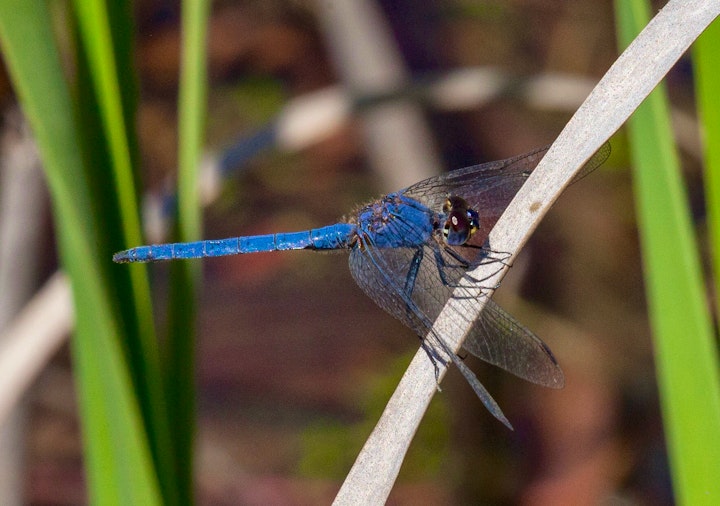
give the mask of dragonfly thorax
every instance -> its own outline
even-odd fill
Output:
[[[479,228],[479,218],[478,214],[463,198],[456,196],[449,196],[443,207],[444,218],[443,233],[446,243],[453,246],[459,246],[465,244]]]
[[[398,193],[392,193],[360,209],[355,220],[357,224],[359,240],[361,246],[366,242],[371,242],[375,247],[386,248],[418,247],[426,243],[431,237],[433,233],[436,214],[418,201]]]

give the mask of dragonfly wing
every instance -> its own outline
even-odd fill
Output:
[[[415,331],[423,341],[423,345],[433,360],[441,358],[436,351],[441,350],[458,368],[488,410],[507,427],[512,428],[499,406],[473,373],[446,344],[441,337],[431,333],[432,325],[447,301],[453,294],[453,289],[440,281],[432,248],[425,246],[417,249],[407,248],[382,249],[378,248],[354,248],[350,255],[350,265],[351,273],[362,290],[381,307]],[[410,294],[406,289],[407,273],[419,262],[416,281]],[[467,326],[466,317],[456,311],[455,317],[448,322],[455,325],[459,333]],[[447,275],[454,278],[463,274],[460,268],[447,268]]]
[[[463,345],[468,352],[519,377],[540,385],[553,388],[562,388],[564,384],[564,375],[551,351],[547,345],[494,302],[488,300],[480,316],[474,323]]]
[[[420,202],[434,210],[440,210],[449,195],[462,197],[478,213],[480,226],[474,237],[483,242],[512,199],[545,154],[549,147],[544,147],[510,159],[495,161],[451,171],[445,174],[421,181],[405,189],[401,193]]]
[[[381,248],[374,245],[370,234],[363,234],[362,245],[352,249],[349,261],[352,275],[364,292],[382,308],[403,322],[421,337],[425,337],[447,302],[454,294],[461,298],[475,296],[469,291],[463,293],[462,288],[455,292],[461,279],[465,276],[468,269],[483,261],[493,261],[478,248],[452,247],[441,244],[441,240],[430,237],[427,243],[414,247]],[[456,312],[452,319],[458,322],[458,331],[468,327],[470,323],[465,315]]]
[[[349,261],[351,273],[359,286],[371,299],[383,309],[401,321],[422,337],[428,332],[439,312],[436,307],[443,305],[451,295],[451,292],[441,285],[437,286],[427,275],[427,255],[424,247],[414,291],[408,296],[405,291],[406,279],[418,250],[407,248],[379,249],[380,248],[354,248],[351,252]]]
[[[547,152],[550,146],[546,146],[521,155],[504,160],[490,162],[451,171],[445,174],[421,181],[399,192],[416,200],[436,211],[441,209],[449,194],[461,197],[478,213],[480,226],[478,230],[473,236],[476,244],[483,245],[490,231],[517,192]],[[605,143],[584,165],[573,180],[575,182],[589,174],[606,161],[610,154],[611,148],[609,143]]]
[[[436,252],[432,247],[424,245],[421,253],[411,248],[382,249],[378,248],[353,249],[350,256],[351,273],[362,290],[383,309],[400,320],[424,339],[432,328],[434,322],[452,296],[463,298],[463,288],[456,288],[460,280],[466,273],[468,266],[459,264],[450,247],[438,251],[444,266],[439,268]],[[456,312],[451,319],[459,333],[470,327],[464,346],[467,351],[487,362],[534,383],[558,389],[564,385],[564,376],[549,348],[536,336],[490,299],[479,317],[471,323],[466,315]],[[407,274],[419,257],[419,266],[413,289],[409,293],[406,286]],[[447,347],[436,335],[434,343],[426,343],[447,352]],[[467,297],[475,297],[473,293],[467,292]]]

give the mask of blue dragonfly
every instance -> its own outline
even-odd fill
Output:
[[[494,251],[488,241],[489,232],[511,200],[548,150],[547,146],[513,158],[467,167],[421,181],[400,191],[388,194],[363,206],[339,223],[306,231],[199,241],[141,246],[116,253],[112,258],[117,263],[148,262],[288,250],[349,250],[349,263],[352,276],[363,291],[383,309],[401,321],[420,336],[422,346],[436,370],[449,359],[458,368],[489,411],[507,427],[513,428],[494,399],[462,360],[431,327],[450,297],[476,297],[462,287],[461,280],[470,276],[466,272],[483,263],[496,263],[500,269],[509,255]],[[495,303],[489,299],[479,317],[472,322],[463,345],[467,352],[533,383],[553,388],[564,387],[564,376],[549,347]],[[591,172],[608,158],[611,147],[606,143],[582,168],[576,180]],[[465,315],[456,312],[452,319],[467,324]],[[476,286],[484,280],[470,279]]]

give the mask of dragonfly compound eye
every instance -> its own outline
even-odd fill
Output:
[[[465,244],[478,228],[478,217],[476,212],[471,209],[454,209],[448,216],[443,229],[444,236],[447,244],[457,246]]]

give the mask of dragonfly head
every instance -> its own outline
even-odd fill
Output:
[[[445,217],[445,221],[443,227],[443,232],[445,240],[448,245],[457,246],[465,244],[476,231],[479,227],[479,217],[477,212],[471,208],[463,198],[450,195],[443,206],[443,212]]]

